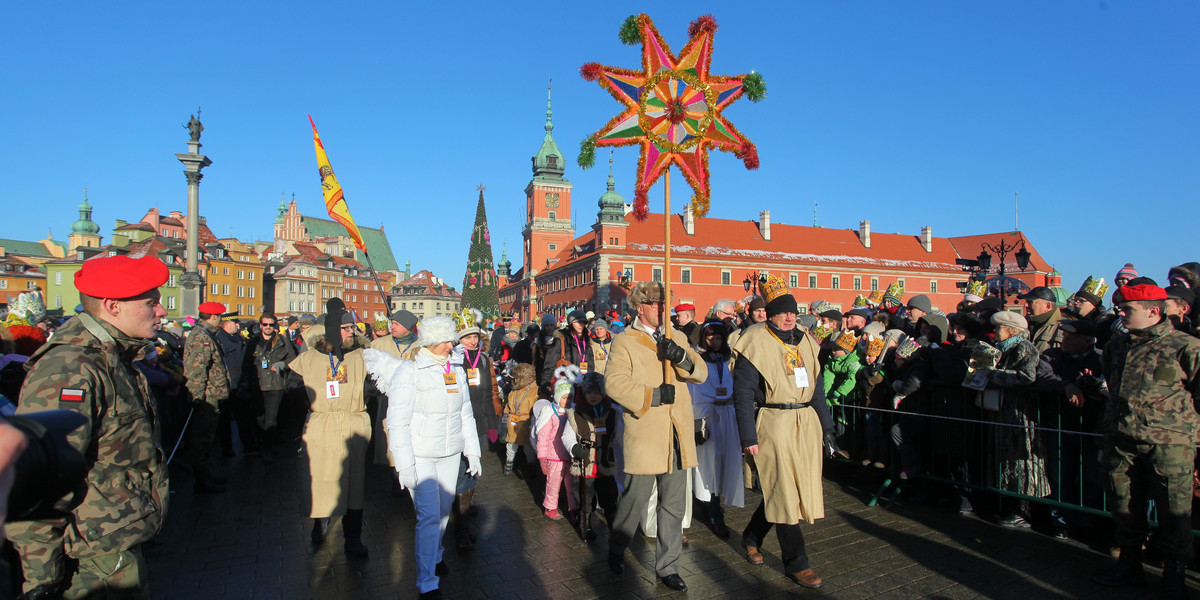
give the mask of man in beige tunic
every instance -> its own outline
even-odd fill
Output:
[[[692,405],[687,383],[704,383],[708,370],[699,354],[692,349],[685,335],[665,322],[662,284],[642,281],[633,287],[627,300],[639,313],[629,328],[614,338],[606,367],[606,391],[623,409],[624,493],[619,502],[610,539],[608,562],[615,574],[623,572],[623,554],[643,515],[653,489],[657,485],[658,529],[655,570],[664,585],[676,591],[686,591],[687,586],[678,574],[677,563],[682,547],[682,524],[685,508],[690,499],[686,492],[688,469],[697,466]],[[664,382],[664,361],[668,362],[672,381]]]
[[[767,321],[746,328],[732,348],[734,357],[733,394],[742,446],[757,466],[764,497],[742,535],[751,564],[764,564],[760,547],[773,525],[776,529],[785,569],[791,578],[804,587],[817,588],[823,584],[810,567],[800,522],[812,523],[824,516],[822,481],[822,440],[831,438],[833,425],[823,393],[817,343],[814,337],[796,325],[798,305],[780,278],[770,278],[765,286]]]

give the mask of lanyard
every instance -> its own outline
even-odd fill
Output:
[[[402,349],[400,347],[400,342],[398,338],[393,337],[392,339],[395,344],[398,351],[402,354],[408,351],[411,347],[415,340],[411,341]]]
[[[451,374],[452,372],[451,364],[449,360],[447,360],[447,361],[444,368],[444,372],[447,374]]]
[[[787,353],[788,357],[786,360],[788,368],[795,369],[804,366],[804,363],[798,349],[794,350],[786,344],[772,331],[771,332],[772,338],[776,340],[784,349]]]
[[[718,360],[716,364],[718,372],[718,385],[723,385],[723,378],[724,368],[723,361]]]
[[[469,363],[472,369],[477,369],[482,355],[482,349],[477,350],[477,354],[474,361]],[[469,362],[470,358],[469,350],[463,352],[465,355]]]
[[[556,403],[552,401],[551,403],[551,407],[555,415],[556,415],[560,422],[565,422],[566,417],[565,412],[560,414],[558,407]]]
[[[572,337],[574,341],[577,348],[578,355],[577,356],[579,362],[581,363],[586,361],[586,357],[584,353],[584,345],[581,341],[579,337],[573,335]]]
[[[335,362],[334,356],[331,352],[329,355],[330,362],[331,376],[336,377],[339,368],[344,361],[344,359],[336,362],[336,365]]]

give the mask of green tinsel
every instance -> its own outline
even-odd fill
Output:
[[[745,96],[753,102],[758,102],[766,97],[767,93],[765,83],[761,74],[753,72],[743,80],[743,88]]]
[[[619,38],[621,42],[627,45],[637,45],[641,40],[637,15],[630,15],[622,24],[619,31]]]
[[[577,161],[578,165],[584,169],[589,169],[594,166],[595,160],[595,142],[591,136],[580,142],[580,150]]]

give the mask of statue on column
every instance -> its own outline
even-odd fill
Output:
[[[190,133],[190,141],[195,142],[199,142],[203,130],[203,126],[195,114],[192,114],[188,123],[183,126],[188,129]]]

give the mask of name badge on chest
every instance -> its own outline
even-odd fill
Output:
[[[326,381],[326,395],[328,399],[335,399],[340,398],[340,382],[336,380]]]
[[[475,368],[467,368],[468,382],[469,385],[479,385],[480,381],[479,369]]]
[[[723,398],[727,396],[729,392],[727,386],[718,386],[715,388],[716,396],[719,398]]]
[[[261,362],[261,368],[265,370],[269,368],[268,360],[264,359]]]
[[[587,374],[588,372],[588,363],[585,361],[581,362],[580,361],[579,367],[582,374]]]
[[[803,365],[794,369],[794,373],[796,385],[799,388],[806,388],[810,386],[807,370]]]
[[[458,392],[458,387],[456,378],[455,373],[451,372],[449,373],[444,373],[444,380],[447,393],[453,394]]]

